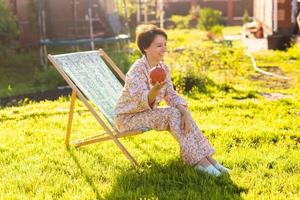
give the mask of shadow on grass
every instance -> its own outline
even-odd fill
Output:
[[[185,165],[179,160],[175,160],[163,165],[159,164],[148,165],[147,168],[142,166],[138,171],[131,170],[125,171],[116,180],[110,193],[104,197],[107,199],[182,199],[242,199],[240,195],[244,190],[233,183],[228,175],[224,175],[218,178],[209,176],[203,173],[197,172],[190,167]]]
[[[203,173],[195,171],[194,169],[186,165],[179,159],[170,161],[166,163],[158,163],[152,154],[134,141],[130,142],[138,149],[149,158],[149,162],[147,161],[140,164],[140,167],[137,171],[131,170],[124,171],[116,180],[110,193],[104,197],[107,199],[165,199],[223,199],[242,199],[239,193],[247,191],[244,189],[239,187],[232,182],[229,175],[223,175],[218,178],[209,176]],[[155,149],[159,149],[159,147],[155,147]]]
[[[259,94],[258,92],[249,90],[242,91],[235,88],[234,87],[234,86],[229,83],[223,83],[219,84],[215,83],[212,79],[206,77],[205,79],[199,79],[199,78],[186,81],[186,89],[185,94],[191,98],[195,99],[199,99],[200,98],[196,95],[199,94],[204,94],[210,97],[211,98],[213,98],[221,92],[231,96],[233,100],[234,99],[239,100],[256,98]],[[186,77],[187,80],[190,77]]]
[[[81,165],[79,160],[78,157],[77,157],[72,149],[73,148],[68,147],[66,148],[71,157],[74,161],[75,162],[77,167],[80,171],[80,172],[85,179],[85,180],[89,185],[92,189],[96,195],[97,200],[102,199],[100,194],[96,186],[93,181],[93,179],[84,169]]]
[[[247,192],[245,189],[241,188],[234,184],[229,175],[223,175],[218,178],[211,176],[211,177],[203,173],[195,171],[194,169],[186,165],[179,159],[170,161],[166,163],[158,163],[153,156],[139,145],[132,141],[140,151],[141,151],[149,156],[149,161],[141,163],[139,169],[136,170],[132,168],[125,170],[115,178],[114,183],[110,192],[104,196],[104,199],[173,199],[171,200],[181,199],[242,199],[240,195],[243,192]],[[103,199],[100,194],[98,189],[93,181],[93,177],[86,172],[80,163],[80,161],[72,149],[68,148],[67,150],[76,164],[82,175],[93,190],[97,199]]]

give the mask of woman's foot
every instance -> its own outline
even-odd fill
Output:
[[[195,169],[206,173],[210,175],[215,175],[213,176],[219,177],[221,174],[222,173],[218,170],[212,165],[211,164],[205,167],[200,164],[199,164],[195,166]]]
[[[229,169],[218,163],[217,162],[214,166],[216,169],[223,173],[230,173],[230,169]]]
[[[223,173],[229,173],[230,171],[231,170],[223,166],[210,156],[207,156],[206,158],[210,163],[211,164],[218,170]]]

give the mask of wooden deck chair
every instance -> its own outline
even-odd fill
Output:
[[[114,108],[123,86],[117,78],[106,64],[107,62],[115,72],[124,80],[125,76],[117,66],[113,62],[101,48],[99,51],[92,51],[80,52],[56,55],[48,55],[49,60],[63,77],[72,89],[71,99],[65,143],[68,147],[70,145],[81,146],[103,141],[113,140],[114,142],[131,162],[134,167],[138,166],[136,161],[133,157],[121,143],[118,138],[140,134],[148,130],[147,128],[140,130],[119,133],[114,124]],[[71,129],[72,125],[75,101],[77,96],[81,99],[84,104],[104,129],[104,133],[74,141],[70,142]],[[100,112],[104,116],[108,123],[105,123],[88,100],[92,102]]]

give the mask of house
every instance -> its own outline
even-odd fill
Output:
[[[6,0],[11,6],[17,18],[17,23],[20,30],[20,34],[19,38],[22,47],[28,48],[38,46],[41,41],[73,40],[77,40],[81,39],[90,38],[91,34],[91,24],[93,27],[93,38],[101,37],[114,36],[120,33],[122,28],[120,23],[117,9],[114,1],[106,0],[63,0],[65,1],[57,0]],[[89,9],[90,7],[92,16],[90,21],[89,14]]]
[[[268,49],[284,49],[290,41],[292,35],[296,33],[297,29],[296,16],[299,11],[300,7],[300,0],[254,0],[254,19],[259,22],[263,25],[264,32],[267,36],[268,44]]]
[[[297,4],[299,9],[300,7],[300,0],[254,0],[254,19],[262,23],[264,27],[265,32],[269,35],[279,34],[286,35],[292,35],[294,31],[295,27],[295,22],[292,22],[292,14],[295,15],[292,11],[295,8],[291,8],[293,7],[292,2],[293,1]]]

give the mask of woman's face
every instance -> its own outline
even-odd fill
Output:
[[[161,35],[156,35],[153,41],[147,49],[145,49],[146,55],[149,58],[154,59],[158,61],[162,60],[165,53],[166,53],[167,49],[167,42],[165,37]]]

